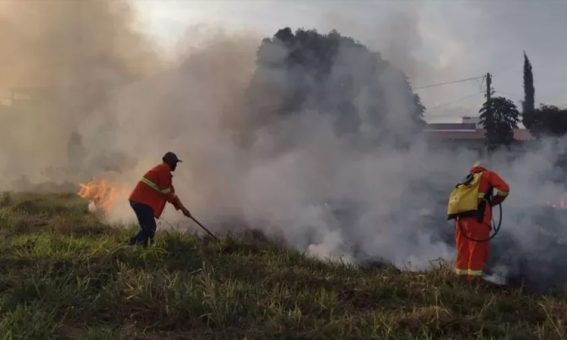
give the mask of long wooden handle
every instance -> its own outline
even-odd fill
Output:
[[[220,241],[217,237],[204,226],[195,218],[193,216],[189,217],[198,225],[204,230],[212,237],[217,241]]]

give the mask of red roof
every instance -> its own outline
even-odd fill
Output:
[[[456,130],[425,130],[426,135],[437,139],[458,140],[482,140],[485,138],[484,131],[480,130],[464,130],[460,131]]]
[[[430,129],[439,130],[475,130],[477,126],[473,123],[432,123],[428,125],[429,130]]]
[[[514,130],[514,139],[524,141],[530,140],[534,140],[536,138],[526,129],[518,129]]]

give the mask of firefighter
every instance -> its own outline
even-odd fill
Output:
[[[492,206],[495,206],[503,202],[509,193],[509,185],[496,173],[487,169],[482,162],[476,162],[470,170],[470,175],[480,174],[480,179],[478,189],[478,209],[477,214],[465,216],[458,216],[456,219],[456,246],[457,250],[456,269],[457,275],[466,277],[472,280],[480,279],[483,275],[483,270],[487,261],[489,252],[489,244],[488,240],[491,228],[492,214]]]
[[[176,194],[172,182],[172,173],[176,168],[178,163],[182,161],[172,152],[167,152],[162,159],[163,163],[159,164],[148,171],[137,184],[129,198],[130,204],[136,215],[140,226],[140,231],[129,240],[128,244],[131,245],[141,244],[145,246],[153,243],[156,227],[156,223],[155,219],[160,217],[167,202],[171,203],[177,210],[181,210],[184,215],[191,218],[192,216],[190,212],[182,203]]]

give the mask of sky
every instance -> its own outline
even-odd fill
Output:
[[[522,78],[523,50],[527,53],[533,67],[537,102],[567,107],[567,49],[563,37],[567,30],[567,0],[501,0],[497,1],[431,0],[416,1],[328,0],[301,1],[297,0],[131,0],[138,15],[137,27],[148,34],[165,53],[173,55],[188,44],[199,44],[199,39],[192,41],[190,32],[196,28],[232,32],[248,32],[261,38],[271,36],[282,27],[315,29],[323,34],[335,28],[341,34],[350,36],[376,51],[405,72],[427,108],[426,119],[431,122],[442,121],[459,121],[462,116],[476,116],[483,101],[484,82],[480,79],[441,86],[421,88],[428,85],[482,76],[490,71],[496,93],[511,99],[520,107],[523,96]]]

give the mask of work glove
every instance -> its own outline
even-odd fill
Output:
[[[175,196],[172,202],[173,205],[176,210],[180,210],[184,207],[183,206],[181,202],[177,196]]]
[[[491,206],[496,206],[500,204],[505,200],[506,196],[502,196],[496,195],[492,197],[491,202]]]

